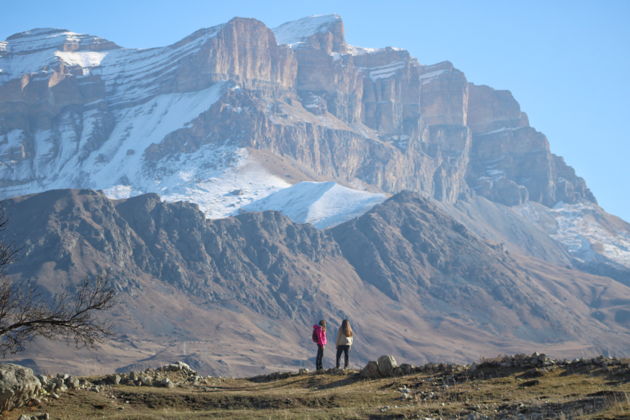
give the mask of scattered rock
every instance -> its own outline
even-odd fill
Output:
[[[30,414],[32,415],[23,414],[17,419],[19,420],[49,420],[50,417],[48,413],[38,413],[36,414]]]
[[[32,370],[15,364],[2,364],[0,367],[0,413],[15,408],[22,406],[38,396],[42,388],[41,383],[38,378],[34,375]]]

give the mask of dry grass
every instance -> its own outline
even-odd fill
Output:
[[[322,419],[337,418],[350,419],[381,418],[464,418],[472,413],[493,418],[502,418],[518,415],[530,418],[630,419],[630,378],[615,378],[600,372],[570,372],[557,367],[550,370],[537,372],[532,378],[531,372],[515,371],[500,377],[485,379],[473,379],[441,374],[414,374],[401,377],[370,380],[359,379],[353,372],[342,374],[303,375],[267,382],[257,383],[244,379],[213,379],[204,385],[170,389],[147,387],[118,386],[108,387],[100,393],[85,391],[72,391],[39,406],[15,411],[6,415],[7,419],[17,419],[21,413],[48,412],[52,419],[77,419],[94,418],[117,419],[197,419],[212,418],[235,419]]]

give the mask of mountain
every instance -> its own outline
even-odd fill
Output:
[[[171,46],[141,50],[124,48],[102,38],[56,29],[36,29],[13,35],[0,45],[0,197],[5,198],[57,188],[99,188],[115,199],[153,192],[170,201],[184,200],[197,203],[209,217],[218,218],[238,213],[241,208],[301,181],[336,182],[349,188],[392,194],[404,189],[421,192],[457,208],[466,207],[462,221],[467,225],[481,198],[491,213],[511,211],[510,217],[527,238],[513,238],[513,226],[498,227],[482,213],[472,216],[478,226],[469,226],[489,239],[508,238],[507,245],[541,258],[537,237],[557,248],[552,252],[579,269],[611,276],[627,284],[630,280],[630,226],[601,210],[585,183],[560,157],[552,154],[546,136],[529,126],[527,117],[510,93],[471,83],[450,62],[422,65],[405,50],[395,48],[369,49],[347,44],[340,16],[332,15],[305,18],[270,29],[255,19],[236,18],[224,24],[198,31]]]
[[[290,367],[311,366],[310,326],[315,319],[329,319],[331,340],[341,319],[351,318],[356,335],[353,362],[361,364],[387,351],[416,363],[441,360],[471,360],[490,353],[542,350],[561,356],[624,352],[630,344],[629,287],[607,278],[558,267],[551,270],[546,263],[510,253],[500,245],[484,241],[427,199],[410,192],[399,193],[359,217],[325,230],[293,222],[278,212],[249,213],[218,220],[208,220],[195,204],[162,202],[155,193],[114,201],[92,190],[57,190],[5,200],[1,203],[11,221],[5,240],[21,244],[20,258],[6,273],[15,282],[35,281],[47,295],[68,289],[84,278],[103,274],[114,280],[119,291],[119,304],[105,316],[117,334],[98,352],[86,352],[39,340],[19,357],[31,359],[38,370],[63,369],[74,372],[94,372],[152,366],[180,357],[206,373],[240,375]]]
[[[303,329],[315,319],[352,317],[370,347],[355,350],[362,361],[389,350],[411,360],[472,360],[491,352],[547,349],[562,354],[627,351],[627,288],[630,284],[630,225],[600,208],[585,182],[552,150],[546,136],[534,129],[510,92],[473,84],[449,62],[423,64],[400,48],[371,49],[348,45],[339,15],[308,17],[271,29],[255,19],[235,18],[222,25],[200,30],[172,45],[142,50],[126,48],[96,36],[45,27],[16,34],[0,43],[0,196],[11,218],[12,241],[25,244],[23,258],[10,272],[14,281],[32,280],[50,292],[64,289],[82,277],[105,273],[118,281],[124,309],[110,316],[126,339],[117,341],[102,355],[84,354],[63,359],[77,369],[90,369],[87,359],[114,367],[155,362],[182,353],[207,371],[231,373],[296,364],[310,356]],[[33,353],[42,364],[42,354],[61,354],[55,343],[41,342]],[[278,351],[275,342],[292,343]]]

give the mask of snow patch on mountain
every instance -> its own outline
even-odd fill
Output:
[[[14,54],[23,54],[35,51],[48,50],[53,49],[69,51],[78,50],[85,48],[101,49],[104,48],[117,47],[108,40],[93,35],[76,33],[64,29],[46,28],[36,28],[31,30],[15,34],[7,38],[6,42],[5,51]]]
[[[85,68],[87,68],[99,66],[107,54],[106,52],[85,51],[75,52],[64,52],[58,51],[54,53],[58,57],[68,65],[73,66],[79,66]]]
[[[159,144],[168,134],[185,127],[200,114],[210,108],[223,93],[224,83],[218,83],[207,89],[186,93],[179,93],[159,95],[143,104],[114,111],[116,124],[109,137],[95,150],[90,142],[99,129],[99,114],[97,110],[90,110],[78,115],[71,112],[62,114],[59,120],[59,128],[55,130],[39,130],[34,133],[32,140],[21,130],[14,130],[0,138],[0,177],[14,184],[3,189],[3,196],[7,197],[28,194],[56,188],[78,188],[108,189],[118,185],[133,185],[133,195],[148,192],[158,192],[173,185],[173,176],[183,167],[190,166],[192,160],[179,162],[177,167],[165,160],[152,163],[153,167],[149,167],[144,157],[145,150],[153,144]],[[205,151],[199,153],[205,160],[197,161],[199,168],[207,168],[225,155],[224,151]],[[23,158],[26,152],[32,154],[32,160]],[[185,154],[179,157],[185,159],[191,157]],[[81,126],[82,130],[77,130],[77,123]]]
[[[615,223],[626,223],[618,220],[610,220],[610,216],[593,203],[585,202],[573,204],[559,203],[552,209],[535,203],[529,202],[514,208],[521,215],[535,222],[546,231],[553,238],[563,244],[569,253],[579,261],[584,262],[596,261],[601,255],[621,265],[630,269],[630,236],[627,229],[620,229]]]
[[[36,29],[11,36],[0,45],[0,84],[19,78],[25,75],[48,77],[62,65],[84,68],[83,74],[93,74],[99,77],[105,82],[109,105],[140,102],[160,93],[160,84],[155,82],[178,70],[176,63],[197,52],[207,41],[215,36],[224,25],[220,25],[198,31],[181,42],[165,47],[142,49],[122,48],[107,40],[95,36],[50,28]]]
[[[87,68],[98,66],[108,52],[120,48],[116,45],[105,39],[92,35],[76,33],[61,29],[45,28],[39,28],[9,36],[7,40],[0,43],[0,84],[27,75],[48,75],[54,71],[54,65],[62,61],[67,65],[74,66],[79,66]]]
[[[250,156],[247,150],[242,148],[236,149],[229,146],[218,147],[211,145],[207,145],[194,154],[174,156],[161,162],[160,172],[166,172],[172,168],[170,176],[159,179],[150,191],[157,192],[166,201],[186,201],[196,203],[208,218],[214,219],[227,217],[235,213],[239,208],[292,185],[270,173]]]
[[[293,48],[298,47],[303,44],[304,40],[317,33],[324,32],[328,30],[331,25],[341,21],[341,16],[334,15],[319,15],[307,17],[298,20],[285,23],[273,29],[274,34],[279,45],[284,44]]]
[[[367,72],[370,78],[374,81],[381,79],[386,79],[391,77],[395,75],[401,69],[405,68],[406,63],[402,61],[396,61],[386,65],[377,67],[363,68],[363,70]]]
[[[359,216],[363,214],[376,205],[386,200],[387,196],[383,194],[356,190],[340,185],[334,182],[300,182],[288,188],[283,189],[255,202],[242,207],[238,212],[256,212],[270,210],[280,211],[294,221],[300,223],[310,223],[319,228],[325,228],[334,226]]]

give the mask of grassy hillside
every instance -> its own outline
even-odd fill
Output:
[[[525,363],[514,363],[514,356],[482,361],[470,367],[446,364],[417,366],[410,375],[371,379],[364,378],[356,371],[327,371],[321,374],[309,373],[280,373],[245,379],[199,377],[193,372],[160,371],[171,379],[172,387],[137,386],[129,384],[157,374],[155,370],[123,375],[121,385],[91,385],[106,382],[113,377],[92,377],[87,387],[60,393],[57,398],[49,397],[36,406],[15,410],[5,415],[7,419],[16,419],[22,414],[49,413],[51,419],[76,419],[95,418],[118,419],[187,419],[191,418],[266,419],[271,418],[296,419],[462,418],[471,419],[494,418],[543,418],[630,419],[630,359],[599,358],[582,361],[545,363],[534,367]]]

